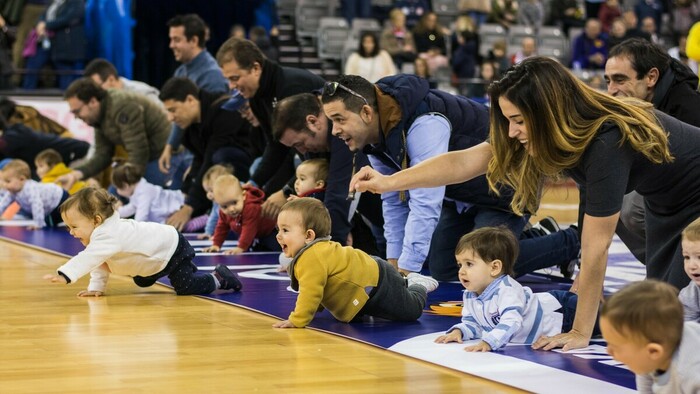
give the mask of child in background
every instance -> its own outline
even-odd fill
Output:
[[[611,296],[603,305],[600,316],[600,328],[607,343],[607,351],[614,359],[623,363],[636,375],[637,391],[641,393],[700,393],[700,352],[700,324],[683,320],[683,307],[678,299],[678,290],[670,284],[653,280],[647,280],[631,284]]]
[[[38,153],[34,160],[37,174],[41,180],[42,183],[55,183],[60,176],[70,173],[72,170],[63,163],[63,159],[60,153],[53,149],[49,148]],[[85,181],[76,181],[67,192],[71,195],[78,191],[86,186]]]
[[[412,272],[405,278],[391,265],[378,257],[373,257],[358,249],[343,246],[330,240],[331,221],[328,211],[321,201],[311,198],[299,198],[285,203],[279,214],[277,224],[279,229],[277,239],[285,255],[293,259],[288,269],[292,289],[299,292],[295,308],[288,319],[274,324],[275,328],[302,328],[310,324],[321,305],[338,320],[348,322],[365,315],[398,321],[413,321],[421,317],[428,293],[438,288],[438,282],[431,278]]]
[[[686,227],[682,233],[682,251],[684,259],[684,265],[685,271],[692,281],[688,285],[679,292],[679,298],[684,308],[684,317],[685,321],[694,321],[700,323],[700,216]]]
[[[303,161],[296,167],[296,178],[294,186],[296,197],[311,197],[323,201],[325,194],[326,179],[328,175],[328,160],[317,158]]]
[[[144,171],[142,167],[129,163],[124,163],[114,168],[112,172],[112,182],[116,188],[117,194],[129,200],[128,204],[121,206],[118,210],[120,217],[132,217],[137,221],[153,222],[163,224],[169,216],[180,209],[185,201],[184,194],[179,190],[166,190],[159,186],[151,184],[144,178]]]
[[[79,292],[77,296],[103,296],[110,273],[131,276],[138,287],[150,287],[161,277],[168,276],[174,289],[178,295],[200,295],[212,293],[218,289],[238,292],[243,287],[236,274],[232,272],[224,265],[217,265],[212,274],[196,274],[197,268],[192,261],[196,253],[187,241],[174,227],[162,224],[121,219],[113,207],[118,199],[104,190],[89,187],[81,190],[66,200],[61,206],[61,214],[72,236],[77,239],[85,246],[84,250],[57,269],[57,275],[45,275],[45,279],[55,283],[73,283],[89,272],[91,277],[88,289]]]
[[[463,297],[462,322],[450,328],[446,333],[434,341],[438,343],[459,342],[479,338],[483,339],[478,344],[466,347],[465,351],[490,351],[502,348],[509,342],[530,344],[542,335],[556,335],[562,331],[562,313],[555,312],[562,307],[554,294],[544,293],[533,294],[529,288],[522,286],[511,277],[518,252],[518,241],[509,229],[500,227],[484,227],[463,236],[458,243],[455,253],[459,271],[459,279],[466,290]],[[566,307],[564,319],[572,325],[576,299],[573,296],[573,313]]]
[[[59,210],[59,205],[68,198],[68,193],[56,184],[40,183],[31,179],[31,170],[28,164],[22,160],[14,159],[5,165],[2,172],[3,188],[8,191],[0,200],[0,212],[4,212],[12,202],[16,201],[22,210],[30,213],[35,223],[27,228],[34,230],[48,226],[55,226],[62,222]]]
[[[263,191],[253,186],[241,186],[240,182],[234,175],[221,175],[213,182],[213,192],[214,200],[219,206],[219,219],[213,237],[213,245],[203,250],[205,252],[219,252],[230,230],[238,234],[238,246],[223,252],[228,255],[242,253],[251,248],[256,238],[263,249],[272,250],[279,250],[274,234],[275,226],[275,219],[262,215],[262,206],[265,196]]]
[[[205,230],[203,234],[198,234],[196,239],[210,239],[214,233],[219,216],[219,205],[214,201],[213,190],[213,182],[220,176],[234,173],[234,168],[228,165],[217,164],[212,166],[204,173],[202,180],[202,185],[207,197],[212,203],[212,207],[205,226]]]

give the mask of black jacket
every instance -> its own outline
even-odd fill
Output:
[[[655,108],[681,121],[695,126],[700,128],[700,92],[698,92],[698,76],[694,74],[689,68],[677,60],[672,59],[669,67],[659,79],[654,89],[654,94],[652,101]]]
[[[309,93],[317,89],[322,88],[325,82],[322,78],[306,70],[280,66],[276,63],[266,59],[260,79],[258,91],[249,101],[251,109],[261,125],[267,144],[260,165],[252,177],[253,181],[263,189],[268,196],[281,189],[294,174],[293,161],[293,151],[279,142],[273,141],[272,134],[272,114],[277,102],[287,97],[301,93]]]

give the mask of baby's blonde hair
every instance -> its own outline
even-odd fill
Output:
[[[682,231],[682,239],[687,241],[694,242],[700,241],[700,217],[698,217]]]
[[[223,190],[228,189],[243,190],[239,180],[233,175],[229,174],[225,174],[220,176],[215,179],[212,185],[212,190],[215,195],[220,194]]]
[[[234,174],[234,169],[232,166],[225,164],[217,164],[211,166],[204,174],[202,178],[202,183],[211,182],[217,178],[222,175],[230,174]]]
[[[13,159],[6,164],[3,168],[4,172],[13,175],[11,176],[22,177],[26,179],[31,179],[31,169],[29,165],[25,161],[18,159]]]
[[[72,195],[61,204],[60,209],[61,216],[65,214],[68,210],[75,207],[79,214],[91,220],[99,216],[103,221],[112,216],[115,211],[114,206],[117,201],[116,197],[109,193],[103,189],[92,187],[86,187]]]

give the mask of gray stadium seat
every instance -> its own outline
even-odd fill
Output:
[[[323,17],[320,21],[317,33],[318,41],[318,54],[321,59],[329,59],[340,60],[342,56],[345,42],[350,33],[350,29],[345,19],[337,17]]]

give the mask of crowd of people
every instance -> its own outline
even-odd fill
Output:
[[[495,17],[500,24],[543,23],[542,3],[536,2],[462,2],[464,29],[452,37],[437,24],[435,14],[426,11],[416,20],[415,36],[407,28],[408,17],[397,7],[382,38],[364,35],[353,73],[329,82],[307,70],[283,66],[268,57],[254,41],[232,36],[212,55],[205,48],[207,25],[197,14],[178,15],[166,25],[173,55],[181,65],[160,89],[120,77],[116,68],[103,58],[86,65],[83,77],[67,84],[63,97],[73,115],[95,128],[94,153],[86,158],[87,143],[55,135],[65,133],[49,121],[28,121],[31,112],[11,102],[0,104],[1,212],[15,204],[19,214],[32,220],[31,230],[64,224],[85,249],[45,278],[54,283],[72,283],[89,273],[90,284],[79,296],[105,296],[110,273],[128,275],[142,288],[167,275],[178,295],[245,290],[236,274],[221,264],[210,274],[197,273],[192,260],[196,254],[181,232],[197,232],[212,243],[203,252],[231,254],[260,250],[280,252],[280,271],[286,271],[298,296],[295,309],[274,328],[307,327],[321,306],[343,323],[370,316],[399,321],[419,320],[429,294],[443,281],[459,281],[464,287],[462,320],[436,339],[439,344],[477,339],[466,351],[493,351],[511,343],[526,343],[537,349],[579,349],[602,332],[610,354],[638,374],[638,385],[657,392],[696,392],[700,387],[697,371],[700,360],[692,350],[700,344],[700,131],[698,78],[686,62],[672,57],[651,37],[627,37],[608,50],[601,35],[604,28],[615,31],[617,0],[609,0],[599,7],[600,20],[587,19],[581,41],[582,56],[572,58],[582,67],[600,67],[608,92],[592,88],[560,61],[530,53],[505,67],[495,59],[479,69],[491,83],[483,92],[490,105],[434,88],[426,78],[393,71],[423,58],[428,70],[448,63],[447,42],[453,42],[451,60],[465,56],[463,46],[478,46],[478,24]],[[530,225],[549,181],[570,177],[581,191],[578,222],[564,230],[550,219]],[[600,305],[610,246],[615,232],[646,267],[647,280],[631,285]],[[535,294],[517,282],[519,276],[554,265],[568,278],[579,268],[570,290]],[[572,27],[576,14],[561,6]],[[231,235],[239,241],[232,249],[223,243]],[[72,2],[68,0],[54,7],[53,13]]]

